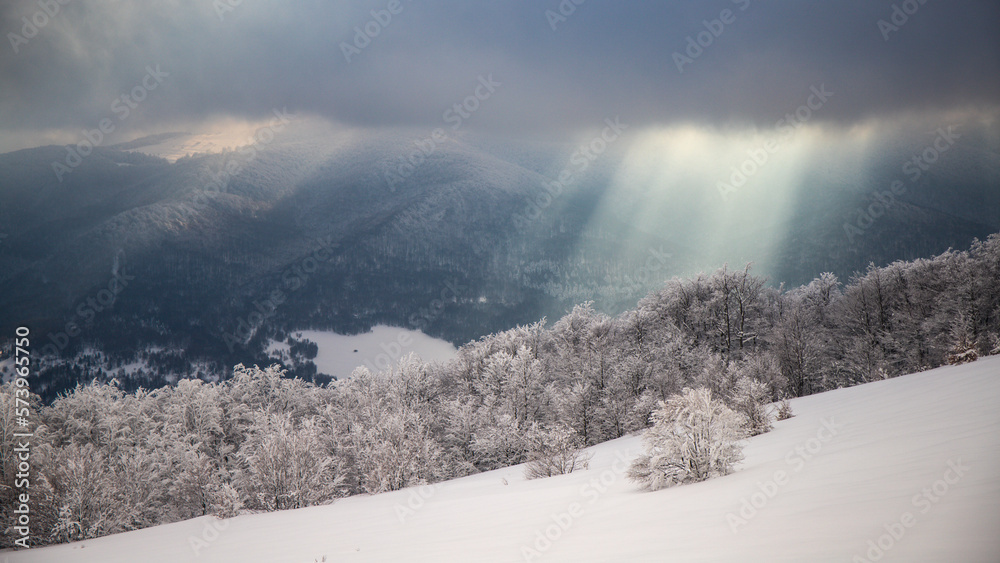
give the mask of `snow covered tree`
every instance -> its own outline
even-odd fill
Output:
[[[736,366],[738,377],[747,377],[763,385],[763,390],[768,402],[785,395],[788,385],[788,381],[782,373],[777,356],[769,351],[747,354]]]
[[[225,382],[229,389],[224,398],[227,407],[238,405],[243,409],[228,409],[227,417],[236,418],[233,422],[246,424],[248,413],[259,411],[290,414],[294,418],[317,412],[317,393],[308,391],[315,388],[302,380],[286,377],[287,372],[277,364],[262,368],[257,366],[249,367],[240,364],[234,367],[232,378]]]
[[[898,278],[891,275],[888,270],[870,263],[866,273],[854,276],[850,284],[846,287],[838,308],[840,313],[837,322],[841,325],[844,338],[842,365],[844,369],[844,380],[837,383],[854,384],[882,379],[886,376],[894,376],[900,374],[901,347],[894,332],[895,320],[893,300],[898,291]]]
[[[510,414],[502,414],[492,419],[488,419],[473,435],[471,448],[474,455],[473,462],[477,468],[485,471],[522,463],[527,459],[528,447],[524,430],[517,423]]]
[[[984,241],[974,241],[968,253],[971,262],[968,273],[964,278],[968,286],[966,293],[969,299],[973,335],[978,345],[978,349],[981,354],[992,353],[1000,353],[1000,346],[991,341],[993,336],[1000,336],[1000,233],[991,235]]]
[[[972,333],[969,327],[969,323],[963,315],[959,315],[955,320],[951,331],[952,345],[948,352],[947,359],[948,364],[955,365],[976,361],[979,356]]]
[[[779,312],[775,327],[768,338],[782,375],[786,382],[786,391],[793,396],[802,396],[836,385],[828,385],[823,375],[832,376],[829,365],[833,363],[834,347],[834,338],[832,334],[832,313],[834,305],[840,297],[840,284],[833,274],[825,273],[805,286],[796,288],[782,296],[779,302]]]
[[[373,494],[436,481],[450,474],[442,446],[437,440],[438,426],[444,427],[443,421],[439,424],[434,419],[433,403],[425,394],[435,387],[428,373],[418,368],[422,365],[403,357],[397,370],[375,374],[362,367],[355,370],[351,378],[336,388],[340,394],[339,404],[346,419],[346,430],[340,440],[352,462],[355,475],[354,488]]]
[[[736,362],[727,362],[724,357],[716,353],[707,353],[701,371],[695,378],[694,385],[708,389],[717,398],[729,398],[733,393],[741,374],[737,371]]]
[[[569,425],[581,438],[586,446],[602,442],[603,432],[601,427],[604,420],[604,415],[600,390],[591,382],[578,382],[567,388],[560,388],[554,394],[554,405],[559,420]]]
[[[544,388],[542,384],[541,362],[533,357],[530,349],[522,345],[508,364],[508,394],[509,409],[519,424],[524,425],[539,418]]]
[[[233,469],[227,466],[222,460],[214,457],[207,452],[203,443],[194,441],[191,435],[164,439],[162,448],[170,468],[170,476],[168,488],[172,510],[180,520],[209,514],[233,516],[234,509],[238,514],[238,508],[234,508],[227,496]],[[231,449],[226,449],[227,453],[222,455],[227,456]]]
[[[790,402],[787,398],[783,398],[778,402],[776,416],[776,420],[785,420],[793,417],[794,415],[791,407]]]
[[[528,462],[525,469],[525,476],[528,480],[570,473],[578,469],[586,469],[592,456],[581,451],[579,438],[572,429],[564,425],[545,427],[533,422],[527,434],[528,454]]]
[[[522,346],[513,354],[503,350],[496,352],[486,360],[482,377],[474,383],[476,390],[482,395],[484,408],[494,411],[496,415],[511,415],[520,428],[538,417],[544,389],[542,385],[541,362],[533,358],[530,350],[526,347]]]
[[[122,423],[122,402],[126,394],[115,385],[100,383],[95,380],[89,385],[78,384],[73,391],[58,399],[42,415],[43,423],[51,429],[53,443],[60,446],[69,443],[84,444],[88,443],[109,449],[113,449],[136,437]]]
[[[223,398],[228,387],[215,384],[208,384],[196,379],[180,380],[175,387],[161,389],[153,394],[158,412],[159,427],[146,440],[146,448],[162,453],[169,468],[169,493],[171,500],[171,519],[183,519],[210,514],[231,514],[235,510],[227,496],[232,488],[227,489],[235,466],[234,445],[226,440],[225,425],[234,423],[226,420]],[[242,443],[244,436],[242,431],[237,443]]]
[[[747,376],[742,376],[737,382],[729,402],[733,409],[743,417],[743,426],[748,436],[754,436],[768,432],[772,429],[772,416],[769,409],[770,398],[768,388],[764,383]]]
[[[739,442],[743,437],[742,418],[720,401],[713,399],[708,388],[685,389],[681,395],[670,398],[653,414],[654,425],[642,435],[648,451],[634,460],[628,471],[629,478],[652,490],[685,483],[696,482],[731,473],[735,464],[742,459],[742,447]]]
[[[784,294],[767,287],[747,269],[669,282],[616,319],[596,312],[590,302],[577,306],[548,330],[541,322],[484,337],[460,348],[456,361],[429,365],[410,355],[378,375],[361,368],[353,377],[322,388],[290,377],[281,367],[234,367],[232,378],[214,385],[188,379],[154,392],[122,390],[116,383],[83,385],[38,410],[32,453],[32,521],[41,542],[88,538],[206,514],[234,516],[243,509],[272,510],[323,503],[343,493],[380,492],[525,462],[528,477],[557,475],[587,464],[579,449],[653,424],[644,437],[648,450],[630,468],[629,477],[652,489],[728,473],[741,457],[739,439],[770,428],[769,400],[781,399],[776,408],[778,420],[792,416],[786,396],[799,396],[1000,352],[1000,234],[966,251],[948,251],[932,259],[869,267],[843,288],[831,273]],[[0,393],[0,514],[9,520],[14,467],[12,432],[18,428],[9,384]]]
[[[152,451],[142,446],[136,446],[125,450],[120,450],[111,455],[106,461],[109,471],[104,485],[113,497],[116,508],[114,516],[118,531],[136,530],[159,524],[169,512],[165,507],[169,506],[167,484],[171,476],[167,472],[163,452]]]
[[[667,340],[659,341],[657,348],[653,351],[651,361],[652,370],[649,377],[648,391],[656,401],[662,401],[678,393],[686,387],[691,386],[698,375],[704,372],[710,363],[715,362],[715,355],[705,346],[692,346],[678,334],[672,334]]]
[[[764,286],[766,279],[751,275],[751,264],[747,264],[742,271],[731,272],[726,265],[707,278],[701,276],[685,282],[671,282],[672,290],[664,293],[673,302],[667,306],[676,325],[691,333],[696,345],[708,344],[728,361],[737,359],[746,351],[755,349],[766,326],[771,293]]]
[[[603,422],[608,419],[602,399],[606,394],[612,377],[612,369],[616,353],[614,349],[614,324],[610,318],[593,310],[592,303],[588,302],[577,306],[552,327],[552,352],[547,367],[562,396],[560,405],[556,407],[563,419],[579,434],[586,444],[596,444],[612,436]]]
[[[17,515],[13,512],[20,504],[17,500],[18,495],[23,492],[17,485],[20,460],[16,450],[23,439],[16,437],[15,433],[31,433],[30,471],[31,477],[30,493],[31,505],[30,524],[33,532],[38,529],[42,532],[32,534],[31,545],[40,545],[53,541],[45,535],[57,519],[58,509],[52,501],[51,492],[46,485],[44,478],[37,478],[50,467],[45,453],[51,451],[47,427],[35,424],[40,407],[40,398],[22,387],[16,387],[13,381],[0,385],[0,522],[0,532],[0,549],[15,548],[14,540],[19,536],[7,527],[16,525]],[[21,426],[18,419],[27,410],[29,426]],[[27,407],[16,399],[28,402]]]
[[[79,386],[70,394],[58,400],[40,416],[49,431],[51,448],[43,448],[39,458],[46,460],[45,479],[64,530],[77,529],[80,539],[142,528],[160,523],[169,512],[167,498],[170,475],[164,451],[150,446],[150,440],[160,435],[150,394],[142,389],[134,393],[124,393],[113,379],[110,385],[96,382],[86,386]]]
[[[334,453],[329,434],[318,421],[311,417],[294,422],[290,414],[259,412],[246,440],[237,454],[241,467],[234,479],[235,485],[254,508],[270,511],[305,507],[329,502],[342,494],[344,478],[342,460]]]
[[[658,330],[669,330],[673,328],[679,331],[692,348],[703,346],[717,347],[721,316],[709,303],[715,301],[712,281],[701,274],[694,278],[685,280],[677,278],[670,280],[663,288],[650,294],[639,303],[639,310],[648,311],[657,321],[652,327],[654,334]]]
[[[49,470],[46,474],[46,486],[52,490],[60,515],[59,522],[53,532],[57,541],[66,541],[93,538],[126,530],[118,518],[122,508],[116,497],[116,491],[111,487],[116,481],[112,476],[106,459],[93,443],[78,444],[74,443],[54,450],[50,457]]]
[[[601,398],[601,410],[604,414],[603,419],[604,429],[602,433],[610,438],[616,438],[624,436],[627,432],[645,427],[649,412],[643,412],[646,404],[640,401],[641,394],[636,394],[633,385],[636,380],[645,379],[646,374],[650,371],[645,365],[638,365],[637,360],[627,357],[613,364],[609,381]],[[643,389],[644,385],[638,388],[640,393]]]
[[[473,462],[477,456],[473,449],[473,444],[476,432],[480,427],[479,411],[474,398],[460,397],[454,397],[443,401],[441,405],[441,416],[443,424],[442,434],[440,440],[445,456],[451,461],[453,476],[464,476],[478,472]]]

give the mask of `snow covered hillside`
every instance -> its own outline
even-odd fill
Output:
[[[777,423],[772,432],[747,440],[746,457],[734,474],[711,481],[645,493],[623,476],[627,464],[641,449],[639,437],[629,437],[594,446],[589,470],[541,480],[524,481],[522,465],[425,487],[341,500],[331,505],[220,520],[208,517],[92,540],[5,554],[4,563],[227,562],[305,563],[319,561],[602,561],[864,562],[873,561],[996,563],[1000,555],[1000,356],[793,400],[794,418]]]

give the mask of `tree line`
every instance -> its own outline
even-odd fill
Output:
[[[319,385],[289,377],[279,364],[264,368],[237,365],[228,379],[214,384],[191,378],[157,390],[124,391],[116,382],[81,385],[44,407],[37,399],[32,457],[33,538],[39,544],[85,539],[210,514],[220,517],[322,504],[347,495],[384,492],[529,462],[527,477],[543,477],[585,467],[578,449],[644,429],[683,409],[723,413],[725,435],[752,435],[769,429],[768,403],[1000,353],[1000,234],[963,251],[949,251],[932,258],[868,268],[844,283],[829,273],[793,290],[769,287],[750,267],[668,281],[629,310],[613,317],[596,312],[590,303],[581,304],[550,326],[542,321],[486,336],[461,347],[455,360],[429,364],[410,354],[380,374],[360,366],[350,378]],[[0,395],[0,489],[4,527],[12,522],[15,463],[13,388],[7,384]],[[682,474],[670,463],[648,458],[631,470],[654,488],[717,471],[690,466]]]

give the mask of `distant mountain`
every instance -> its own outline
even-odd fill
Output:
[[[178,132],[167,132],[143,137],[130,141],[109,146],[109,148],[124,151],[144,148],[160,144],[166,141],[192,136],[190,133]]]
[[[592,299],[599,310],[620,312],[667,278],[750,261],[774,283],[803,284],[825,270],[845,277],[868,264],[933,254],[1000,230],[1000,154],[987,143],[966,143],[915,182],[903,175],[898,165],[920,144],[903,145],[874,154],[865,182],[843,181],[837,168],[808,170],[786,217],[746,215],[727,225],[697,225],[685,219],[693,206],[710,215],[715,195],[667,202],[642,222],[632,217],[647,204],[647,193],[615,184],[615,174],[627,156],[627,146],[617,147],[582,167],[567,146],[402,132],[367,135],[298,123],[235,151],[169,160],[125,150],[162,139],[95,149],[74,166],[69,148],[51,146],[0,154],[0,334],[11,335],[18,324],[33,328],[35,350],[70,357],[96,350],[121,365],[141,350],[153,350],[163,370],[180,375],[221,373],[237,362],[263,362],[266,342],[303,327],[356,333],[380,323],[419,329],[457,344],[520,323],[560,315],[574,304]],[[907,191],[854,238],[844,228],[899,176]],[[90,372],[79,362],[62,368],[59,387]],[[758,241],[775,237],[774,224],[782,225],[779,243],[763,247]],[[574,174],[564,187],[551,186],[564,169]]]

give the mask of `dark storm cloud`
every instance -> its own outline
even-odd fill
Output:
[[[0,77],[0,122],[5,131],[94,127],[101,118],[114,117],[113,100],[141,85],[149,67],[170,75],[132,111],[130,119],[146,129],[222,115],[256,118],[279,106],[364,126],[441,125],[443,111],[473,93],[481,75],[502,84],[468,121],[469,126],[508,132],[539,133],[592,125],[607,116],[628,115],[631,123],[768,124],[805,101],[811,86],[824,84],[836,93],[836,101],[824,109],[822,119],[846,122],[884,114],[991,106],[1000,98],[1000,3],[988,0],[942,0],[802,2],[798,0],[626,1],[521,0],[473,3],[468,0],[400,0],[387,26],[373,21],[372,9],[385,21],[390,1],[347,2],[254,0],[156,0],[125,2],[94,0],[17,0],[0,7]],[[714,27],[724,9],[732,13],[710,46],[688,49],[687,39]],[[366,29],[379,33],[344,56],[344,45],[355,45],[355,27]],[[891,23],[895,5],[913,14],[896,13],[897,31],[879,28],[879,19]],[[696,55],[679,71],[674,53]],[[40,23],[33,35],[22,18]],[[47,6],[54,15],[37,16]],[[566,20],[552,17],[562,8]]]

